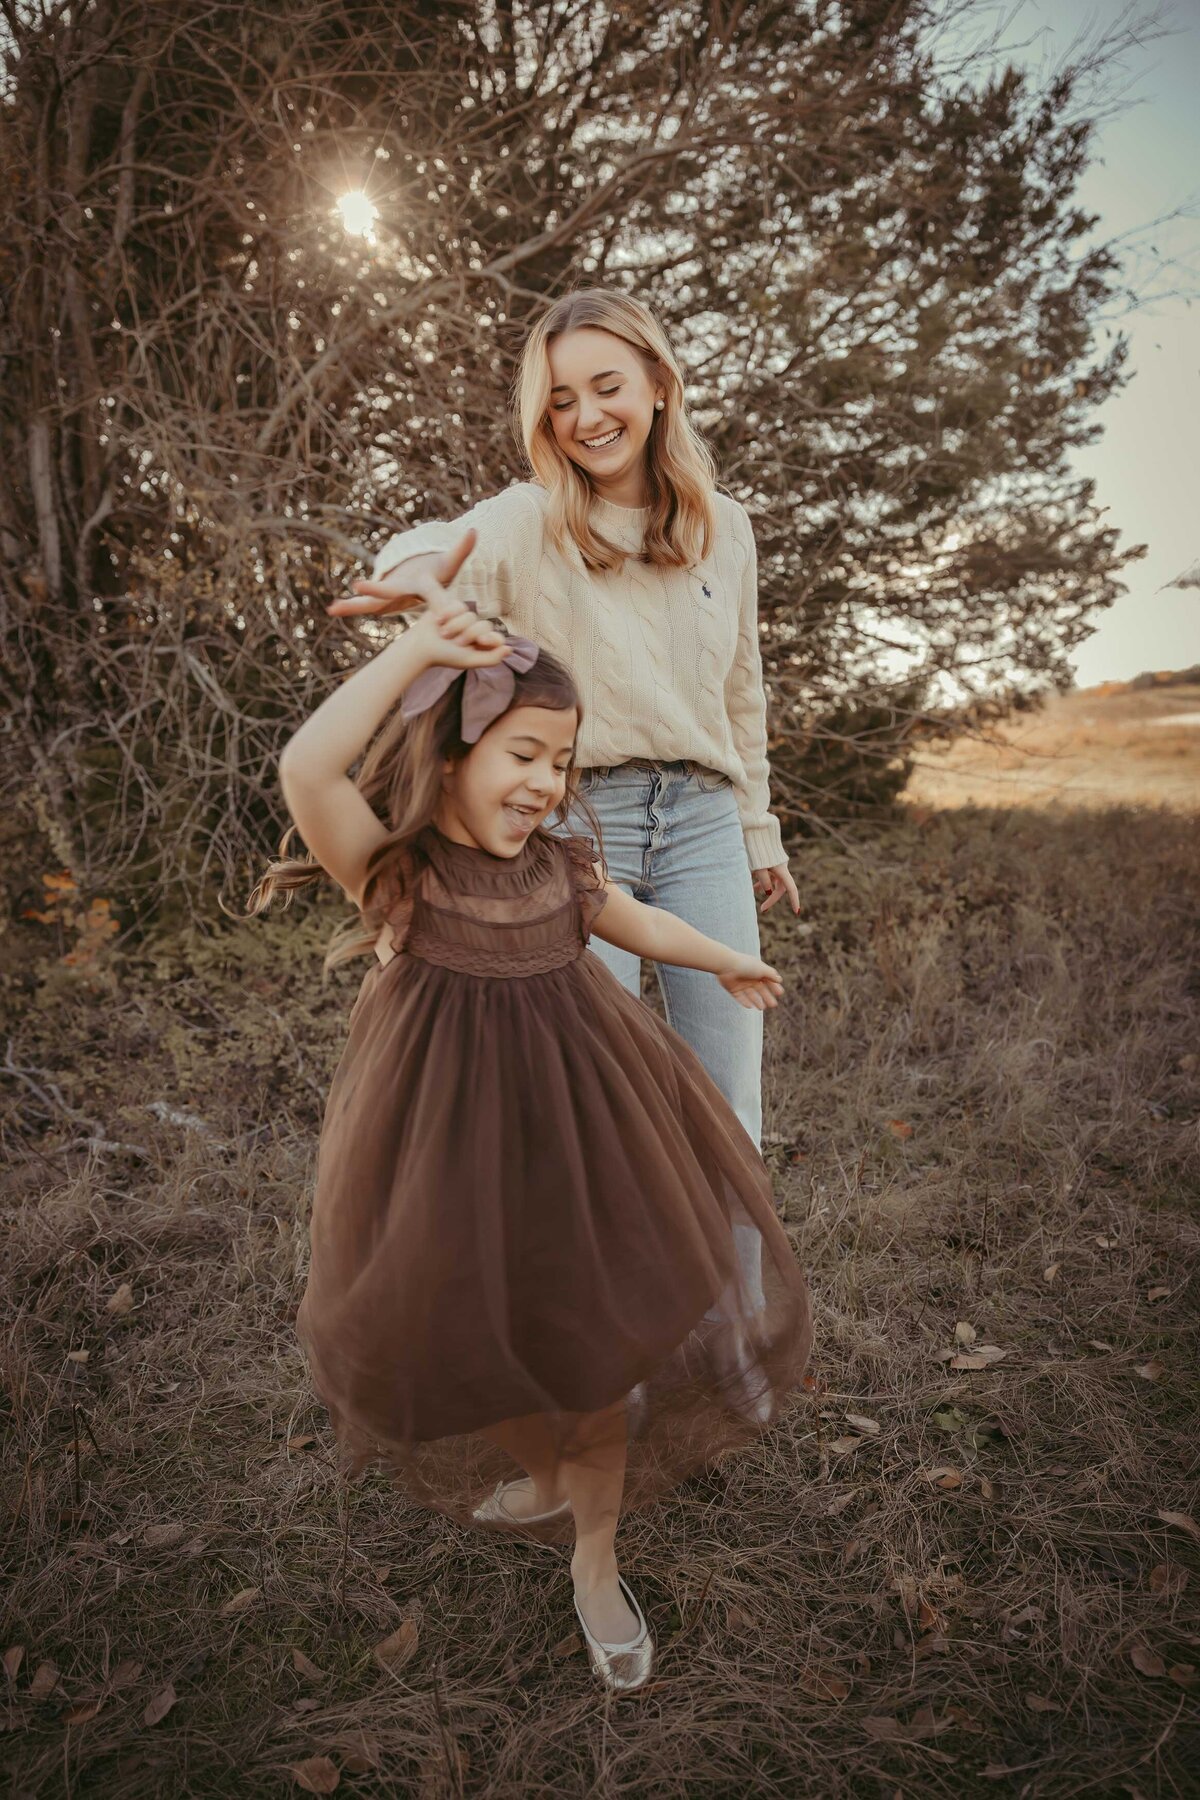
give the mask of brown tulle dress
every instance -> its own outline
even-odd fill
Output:
[[[758,1149],[691,1048],[585,949],[592,923],[607,899],[593,868],[594,840],[535,830],[512,859],[452,841],[431,825],[413,842],[414,893],[389,916],[395,957],[368,970],[354,1004],[323,1120],[311,1228],[311,1268],[296,1327],[349,1475],[381,1462],[408,1496],[467,1525],[499,1480],[522,1472],[481,1428],[539,1413],[563,1456],[608,1455],[616,1435],[628,1443],[623,1508],[637,1509],[727,1452],[754,1441],[796,1396],[812,1339],[807,1286],[774,1208],[769,1175]],[[762,1300],[750,1293],[734,1246],[761,1247]]]

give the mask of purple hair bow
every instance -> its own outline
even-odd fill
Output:
[[[401,702],[401,714],[408,719],[436,704],[458,678],[465,675],[462,694],[460,736],[465,743],[476,743],[486,728],[510,706],[515,686],[515,673],[526,673],[537,662],[539,646],[526,638],[514,636],[508,638],[505,660],[499,663],[463,669],[445,665],[435,665],[423,671],[409,686]],[[466,602],[471,611],[478,611],[474,603]]]

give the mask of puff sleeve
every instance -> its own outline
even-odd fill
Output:
[[[599,855],[594,840],[590,834],[582,833],[560,839],[567,862],[571,882],[578,904],[582,942],[587,946],[595,920],[606,905],[609,895],[594,865]]]
[[[388,945],[396,957],[405,951],[413,916],[416,888],[417,866],[411,857],[404,863],[405,877],[402,883],[397,867],[389,866],[381,873],[373,901],[373,909],[381,914],[380,930],[388,928]]]

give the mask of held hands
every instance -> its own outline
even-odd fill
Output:
[[[723,988],[745,1007],[763,1011],[769,1007],[775,1007],[783,990],[783,980],[775,969],[756,957],[734,954],[724,969],[718,972],[717,977]]]
[[[413,610],[415,602],[423,602],[436,617],[459,609],[459,602],[446,591],[476,545],[476,532],[469,528],[453,549],[443,553],[429,553],[407,559],[376,581],[360,578],[353,582],[354,597],[343,597],[330,604],[326,610],[336,617],[366,614],[377,616]]]
[[[465,669],[493,665],[503,661],[508,651],[508,639],[468,607],[452,601],[450,608],[439,615],[427,608],[403,636],[403,641],[418,652],[425,665]]]

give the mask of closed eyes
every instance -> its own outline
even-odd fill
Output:
[[[532,762],[534,759],[530,757],[521,755],[520,753],[512,752],[516,759],[524,763]],[[555,768],[555,774],[564,775],[568,774],[569,765]]]
[[[619,391],[619,386],[609,390],[596,390],[601,397],[608,397]],[[553,406],[552,410],[558,411],[565,410],[575,403],[573,401],[569,401]]]

